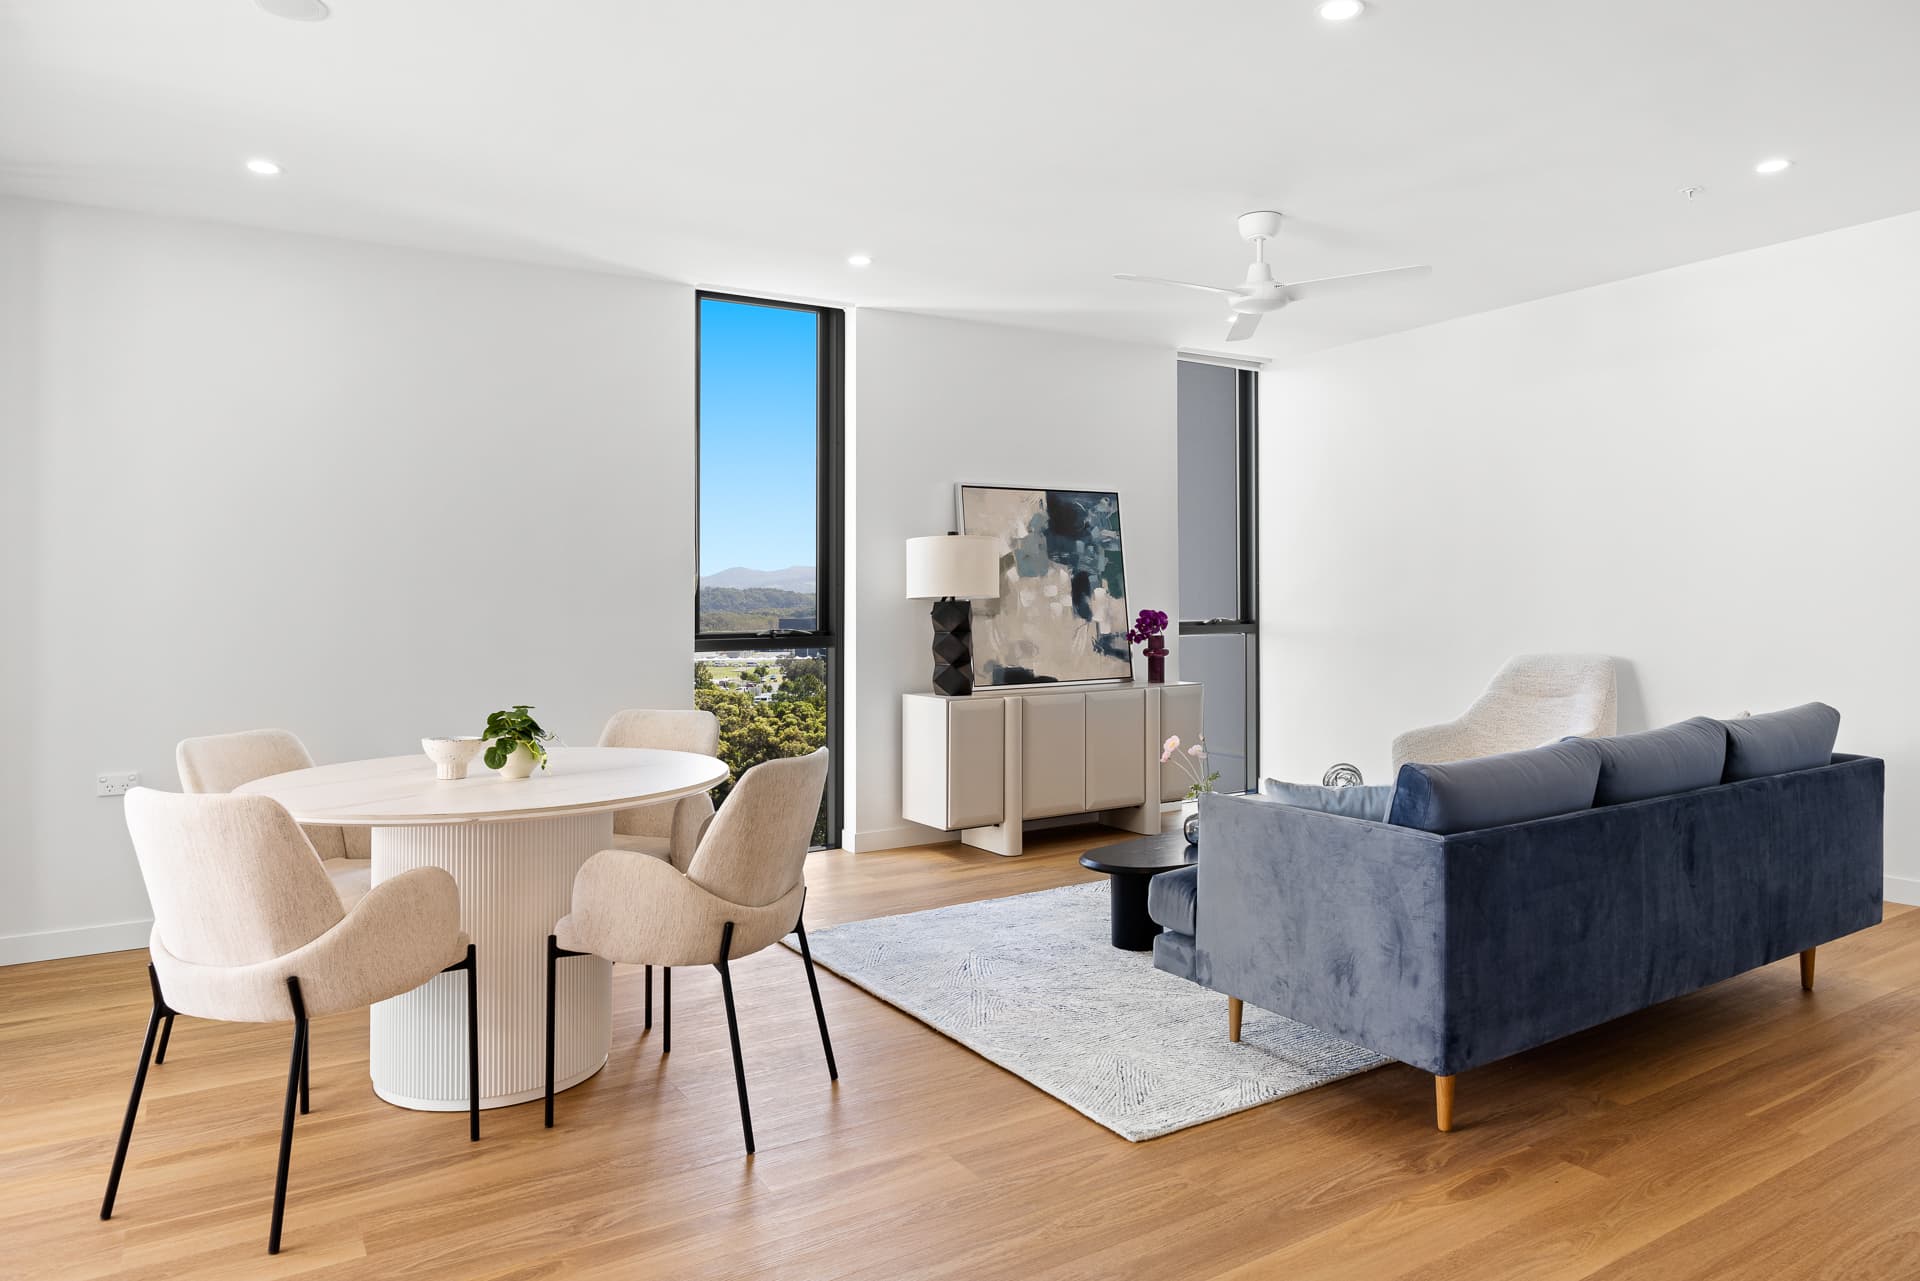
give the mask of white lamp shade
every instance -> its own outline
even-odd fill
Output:
[[[1000,593],[999,576],[1000,557],[996,540],[983,536],[954,534],[913,538],[906,542],[906,596],[911,599],[937,599],[949,597],[964,599],[996,598]]]

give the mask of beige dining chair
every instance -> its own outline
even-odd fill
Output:
[[[684,871],[657,858],[627,850],[605,849],[589,858],[575,878],[570,913],[557,922],[547,942],[546,1126],[553,1126],[556,963],[562,957],[592,954],[620,963],[663,966],[663,1053],[670,1052],[670,966],[712,963],[720,974],[747,1153],[755,1150],[729,963],[775,944],[791,931],[797,934],[831,1080],[837,1080],[837,1069],[802,918],[805,897],[804,866],[828,771],[828,751],[823,748],[806,756],[766,761],[745,771],[707,828]]]
[[[301,828],[278,802],[259,795],[186,795],[135,787],[124,798],[127,824],[155,917],[148,970],[153,1006],[100,1213],[110,1219],[151,1059],[156,1064],[156,1033],[179,1015],[235,1022],[294,1022],[294,1035],[283,1115],[268,1253],[280,1248],[296,1100],[303,1115],[309,1110],[310,1018],[369,1006],[415,989],[444,971],[467,973],[467,1040],[470,1141],[479,1139],[478,1031],[475,950],[459,926],[459,897],[453,877],[440,868],[412,868],[373,887],[350,911],[343,908]]]
[[[263,729],[184,739],[176,747],[176,765],[183,791],[196,794],[225,793],[257,779],[312,767],[315,763],[298,736],[284,730]],[[370,829],[313,825],[303,827],[344,907],[349,909],[367,893],[371,883]]]

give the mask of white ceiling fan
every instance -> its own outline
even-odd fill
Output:
[[[1417,277],[1432,271],[1427,265],[1406,266],[1292,283],[1277,281],[1264,257],[1264,243],[1278,233],[1283,215],[1274,211],[1258,211],[1242,214],[1237,221],[1240,235],[1255,245],[1255,260],[1248,268],[1243,285],[1226,287],[1123,273],[1115,275],[1118,280],[1175,286],[1228,296],[1229,306],[1227,341],[1242,341],[1253,335],[1263,315],[1283,308],[1291,302],[1378,281]]]

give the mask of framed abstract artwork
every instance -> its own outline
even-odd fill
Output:
[[[973,669],[981,685],[1128,680],[1132,675],[1124,559],[1118,495],[1113,492],[962,484],[957,492],[961,531],[995,539],[1000,548],[1000,596],[973,602],[972,614]]]

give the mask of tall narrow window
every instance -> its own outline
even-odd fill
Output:
[[[1250,371],[1181,360],[1178,371],[1178,424],[1181,677],[1204,683],[1204,728],[1221,791],[1244,791],[1258,780],[1258,635],[1255,563],[1255,441],[1257,422],[1257,374]]]
[[[843,312],[704,292],[698,298],[698,579],[696,587],[695,703],[720,719],[721,756],[738,776],[762,760],[831,748],[833,765],[813,837],[818,847],[839,844],[839,651]]]

